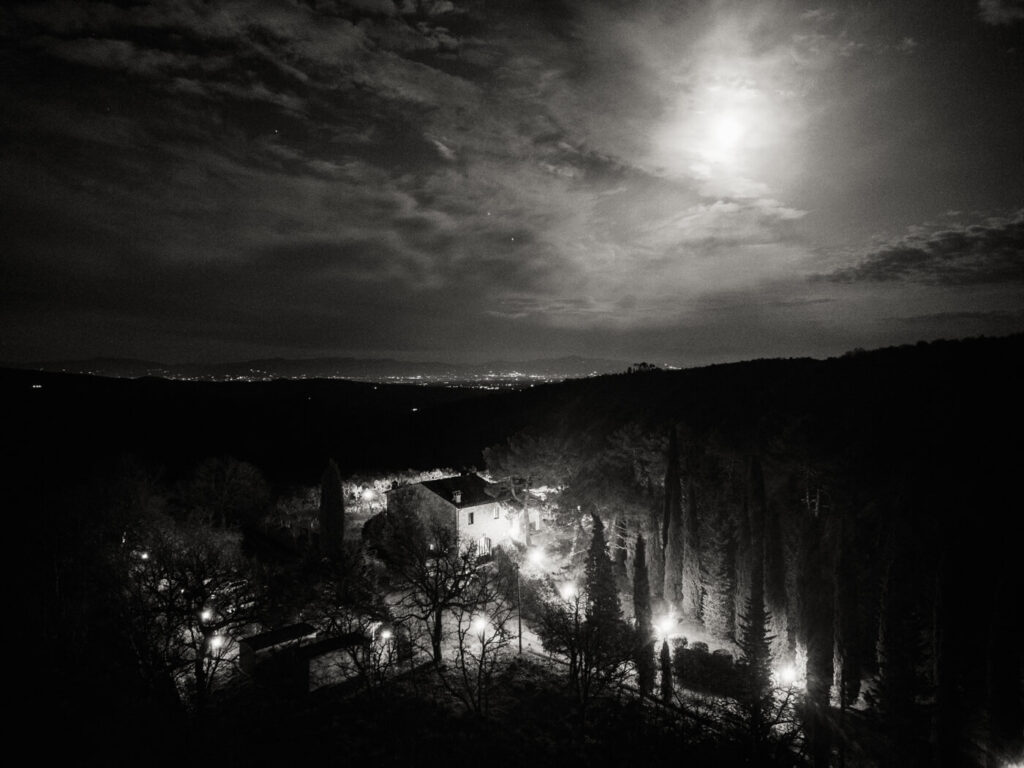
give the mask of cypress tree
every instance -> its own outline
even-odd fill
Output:
[[[679,459],[676,432],[673,427],[670,431],[664,487],[664,502],[662,539],[665,555],[665,568],[663,596],[668,603],[681,605],[683,598],[683,573],[684,543],[681,480],[679,470]]]
[[[853,541],[846,521],[849,511],[844,509],[838,513],[838,527],[836,548],[834,613],[835,617],[835,675],[840,709],[844,710],[855,703],[859,696],[863,670],[860,634],[863,621],[859,611],[857,575]]]
[[[919,616],[914,597],[914,578],[909,561],[910,553],[905,546],[891,552],[883,585],[879,615],[879,636],[877,646],[878,672],[872,689],[866,696],[890,737],[889,765],[909,765],[915,760],[917,746],[916,739],[920,734],[920,713],[915,701],[922,685],[917,670],[922,654]]]
[[[742,674],[739,704],[743,719],[743,726],[750,747],[752,760],[756,763],[761,759],[770,736],[770,714],[773,703],[773,696],[771,680],[771,644],[774,638],[769,634],[770,616],[764,604],[764,560],[763,543],[760,547],[755,544],[749,551],[750,593],[746,601],[737,632],[737,644],[740,650],[739,668]],[[752,485],[756,486],[759,479],[759,467],[754,459],[751,475]],[[752,537],[753,542],[762,541],[760,537]]]
[[[731,523],[726,513],[720,508],[716,513],[712,531],[712,538],[708,545],[704,561],[702,585],[703,589],[702,610],[703,621],[709,632],[719,637],[733,640],[735,633],[734,576],[735,566],[734,562],[735,552]]]
[[[628,557],[627,542],[628,530],[625,515],[621,515],[616,518],[613,528],[614,532],[613,561],[617,568],[625,572]]]
[[[634,610],[636,621],[636,636],[637,653],[635,661],[637,669],[638,685],[642,695],[649,695],[653,692],[655,670],[653,630],[651,600],[646,558],[646,545],[642,534],[638,534],[634,562],[633,588]]]
[[[701,565],[701,545],[699,533],[699,523],[697,513],[697,494],[692,471],[687,480],[687,495],[682,508],[683,522],[683,545],[682,606],[683,614],[698,620],[703,620],[703,595]]]
[[[598,514],[593,514],[593,532],[585,566],[585,581],[587,598],[585,613],[587,621],[598,626],[611,626],[621,620],[621,611],[611,559],[608,554],[603,524]]]
[[[627,540],[628,530],[625,516],[621,514],[615,520],[612,527],[613,534],[612,538],[611,555],[614,573],[618,590],[622,593],[628,593],[630,588],[627,566],[628,554]]]
[[[585,722],[588,705],[594,693],[623,674],[633,654],[633,636],[627,625],[623,622],[612,562],[607,551],[603,524],[598,516],[593,514],[593,532],[584,570],[585,587],[584,618],[578,634],[579,650],[578,676],[575,681],[580,723]]]
[[[665,573],[664,564],[664,551],[661,543],[662,539],[662,510],[657,507],[652,506],[648,520],[648,524],[645,528],[648,534],[647,540],[653,542],[647,554],[649,583],[651,587],[652,599],[658,600],[663,599],[664,577]]]
[[[660,655],[661,687],[661,696],[663,701],[667,704],[672,702],[673,690],[671,656],[667,640],[666,638],[662,644]]]
[[[763,535],[766,506],[763,478],[759,461],[756,456],[750,458],[745,494],[737,532],[737,542],[735,606],[737,611],[736,626],[739,627],[743,619],[742,613],[757,589],[763,602],[764,596],[764,540]]]
[[[829,563],[833,537],[828,534],[833,518],[810,513],[802,526],[803,539],[799,569],[802,589],[800,630],[807,653],[806,677],[807,681],[804,702],[804,719],[809,749],[813,765],[827,768],[831,757],[830,690],[834,675],[835,632],[834,628],[836,623],[833,579],[834,569]]]
[[[788,610],[786,588],[786,565],[780,516],[776,505],[767,503],[766,497],[763,507],[764,513],[764,525],[763,530],[765,554],[764,579],[766,609],[771,617],[770,631],[775,638],[775,650],[778,657],[790,654],[793,650],[789,643]],[[763,486],[763,476],[761,480]]]
[[[755,583],[742,616],[738,632],[737,643],[741,653],[739,662],[742,678],[739,704],[743,719],[742,725],[748,740],[755,765],[763,755],[766,744],[770,736],[770,714],[773,703],[771,679],[771,643],[773,639],[768,632],[770,617],[764,606],[763,591]]]
[[[337,555],[341,550],[344,534],[344,506],[342,484],[339,469],[334,461],[330,460],[321,477],[321,494],[319,512],[320,534],[320,544],[321,552],[327,556]]]

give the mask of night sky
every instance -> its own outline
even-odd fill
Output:
[[[334,355],[456,361],[583,355],[690,365],[767,356],[822,355],[926,339],[1024,331],[1024,2],[883,2],[414,2],[403,0],[118,3],[73,0],[3,5],[0,22],[0,360],[21,361],[106,355],[175,362]]]

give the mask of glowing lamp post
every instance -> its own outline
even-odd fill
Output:
[[[796,667],[792,664],[788,664],[776,670],[776,675],[778,680],[781,685],[788,688],[792,686],[796,683],[798,677]]]
[[[518,652],[522,655],[522,627],[521,604],[521,588],[520,565],[517,561],[515,564],[517,595],[517,618],[518,640]],[[540,549],[536,549],[529,552],[528,559],[535,567],[539,567],[544,555]]]
[[[543,559],[543,551],[540,549],[535,549],[530,553],[529,558],[530,562],[536,567],[540,566]]]
[[[383,681],[392,662],[394,650],[392,646],[392,640],[393,634],[391,629],[387,628],[382,628],[379,634],[379,646],[373,650],[370,660],[375,678],[379,682]]]
[[[580,595],[576,584],[571,582],[562,585],[559,591],[561,596],[572,612],[572,635],[573,641],[569,643],[569,659],[570,679],[574,684],[578,681],[579,669],[579,648],[577,644],[580,636]]]

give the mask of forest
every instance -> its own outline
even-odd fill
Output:
[[[125,380],[10,370],[0,376],[10,418],[8,480],[19,621],[14,624],[28,721],[45,722],[80,749],[81,763],[174,762],[201,754],[224,764],[261,764],[296,759],[471,762],[611,765],[630,760],[692,764],[1005,766],[1024,759],[1019,495],[1023,335],[852,352],[829,360],[764,360],[678,371],[648,369],[502,392],[325,381],[214,383]],[[545,502],[550,554],[562,554],[557,572],[532,569],[522,545],[498,552],[485,568],[443,532],[382,512],[382,491],[444,467],[485,472],[515,487],[555,489]],[[218,686],[245,635],[300,621],[346,650],[350,681],[301,695],[266,680]],[[519,616],[542,643],[544,654],[516,653]]]

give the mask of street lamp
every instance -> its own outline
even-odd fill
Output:
[[[792,664],[788,664],[776,670],[777,677],[782,686],[787,688],[793,686],[796,682],[798,677],[796,667]]]
[[[567,582],[562,585],[559,590],[561,596],[572,612],[572,629],[570,639],[568,643],[570,679],[574,684],[578,681],[579,668],[578,663],[580,651],[580,605],[581,599],[579,591],[574,582]]]
[[[522,627],[521,604],[521,586],[520,563],[515,561],[516,582],[517,592],[517,616],[518,638],[518,652],[522,655]],[[543,558],[543,554],[542,550],[538,548],[531,551],[528,556],[528,560],[535,566],[539,566]]]
[[[521,588],[520,565],[516,560],[515,565],[516,578],[517,596],[517,630],[518,652],[521,656],[522,652],[522,626],[521,603]]]

